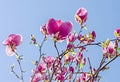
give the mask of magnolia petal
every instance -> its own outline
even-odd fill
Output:
[[[6,52],[8,56],[13,56],[14,54],[14,53],[10,46],[6,46]]]
[[[55,19],[51,18],[51,20],[50,18],[47,24],[47,30],[50,35],[55,34],[58,32],[59,28],[57,23]]]
[[[73,26],[71,22],[63,22],[59,28],[59,36],[64,37],[65,37],[71,32],[72,28],[72,26]]]

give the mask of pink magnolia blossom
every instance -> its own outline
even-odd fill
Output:
[[[54,57],[50,56],[46,56],[48,57],[44,57],[43,60],[48,66],[49,68],[52,67],[55,60]]]
[[[64,61],[66,64],[71,62],[74,58],[71,54],[66,54],[64,58]]]
[[[74,45],[73,43],[69,43],[68,45],[67,43],[67,50],[72,51],[73,51],[75,46]]]
[[[92,31],[91,33],[83,35],[79,34],[81,35],[78,35],[78,40],[82,43],[86,44],[90,44],[95,41],[96,37],[96,35],[95,31]]]
[[[40,30],[42,33],[43,34],[47,37],[49,34],[46,27],[46,24],[40,28]]]
[[[69,68],[70,73],[71,72],[74,73],[74,69],[71,65]]]
[[[64,82],[65,78],[65,74],[67,73],[67,68],[63,67],[65,68],[60,69],[60,67],[55,73],[56,80]]]
[[[15,49],[16,51],[16,47],[20,45],[22,41],[22,36],[19,34],[10,34],[7,39],[3,41],[3,45],[7,46],[6,47],[6,51],[8,55],[9,56],[13,56],[14,54]]]
[[[46,73],[47,67],[46,69],[46,64],[43,62],[39,64],[36,71],[39,73],[44,74]]]
[[[72,23],[70,22],[63,22],[60,20],[56,20],[52,18],[50,19],[49,20],[46,26],[48,33],[54,37],[54,39],[59,40],[64,40],[69,33],[71,32],[72,28]]]
[[[116,43],[110,42],[107,46],[103,47],[103,53],[107,59],[109,56],[109,58],[112,57],[116,55],[115,44]]]
[[[32,70],[33,75],[30,77],[30,82],[39,82],[43,80],[46,81],[48,80],[48,76],[47,78],[46,74],[40,74],[42,73],[35,71],[37,70]]]
[[[56,76],[56,80],[63,82],[64,82],[65,76],[66,75],[58,74]]]
[[[36,73],[35,75],[31,76],[30,81],[31,82],[39,82],[40,81],[40,77],[41,77],[40,73]]]
[[[73,43],[77,38],[77,34],[73,33],[75,34],[71,34],[71,32],[68,36],[67,41],[67,45],[69,43]]]
[[[81,73],[77,80],[77,82],[97,82],[97,80],[96,79],[92,80],[92,74],[86,72],[82,72],[84,73]]]
[[[87,14],[88,16],[87,10],[85,8],[81,8],[79,9],[78,9],[75,15],[75,18],[76,22],[80,23],[81,24],[85,23],[87,19]]]
[[[77,63],[75,64],[80,64],[80,68],[82,68],[86,63],[86,58],[84,58],[82,52],[80,52],[75,56],[74,61]]]
[[[120,28],[117,28],[114,32],[115,37],[120,38]]]

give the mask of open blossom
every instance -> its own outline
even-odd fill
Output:
[[[79,64],[81,69],[86,63],[86,58],[84,58],[82,52],[80,52],[77,54],[76,55],[74,59],[75,62],[78,66]]]
[[[46,56],[48,57],[44,57],[43,60],[48,66],[49,68],[52,67],[55,60],[54,57],[50,56]]]
[[[114,32],[115,37],[120,38],[120,28],[117,28]]]
[[[81,8],[79,9],[78,9],[75,15],[75,18],[76,22],[80,23],[81,24],[85,23],[87,19],[87,14],[88,16],[87,10],[85,8]]]
[[[107,44],[104,48],[103,46],[103,53],[106,58],[110,58],[115,56],[116,55],[115,44],[116,43],[110,42],[109,41],[108,46]]]
[[[96,35],[95,31],[92,31],[91,33],[83,35],[78,35],[78,40],[82,43],[86,44],[90,44],[95,41],[96,37]]]
[[[46,74],[41,74],[40,72],[36,72],[36,70],[32,70],[32,76],[30,78],[30,82],[39,82],[43,80],[46,82],[48,81],[48,76],[47,78]]]
[[[66,64],[67,64],[71,62],[74,58],[71,54],[66,54],[64,58],[65,65]]]
[[[46,69],[46,64],[43,62],[39,64],[36,71],[39,73],[44,74],[46,73],[47,67]]]
[[[74,73],[74,67],[70,66],[68,70],[73,73]]]
[[[68,36],[67,41],[67,45],[69,43],[73,43],[77,38],[77,34],[73,33],[75,34],[71,34],[71,32]]]
[[[7,39],[3,41],[3,45],[7,46],[6,47],[6,51],[9,56],[13,56],[14,54],[15,49],[16,51],[16,47],[20,45],[22,41],[22,36],[19,34],[10,34]]]
[[[72,25],[73,26],[71,22],[67,21],[69,22],[63,22],[60,20],[56,20],[52,18],[50,19],[49,19],[46,25],[47,32],[51,35],[54,36],[52,37],[58,41],[59,40],[64,40],[69,33],[70,33],[72,29]]]
[[[92,75],[90,74],[85,72],[81,74],[77,80],[77,82],[93,82],[97,82],[95,81],[96,80],[92,81],[92,77],[91,79]]]
[[[65,74],[67,73],[67,68],[63,67],[65,68],[60,69],[60,67],[55,73],[56,80],[59,81],[64,82],[65,78]]]

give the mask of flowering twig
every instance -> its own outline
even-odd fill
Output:
[[[39,44],[39,52],[40,54],[38,63],[39,62],[40,62],[42,55],[42,47],[45,41],[46,41],[46,37],[45,36],[42,42],[40,46]]]
[[[24,82],[23,74],[24,72],[22,68],[21,61],[22,60],[21,56],[19,56],[17,52],[14,51],[14,52],[16,55],[17,62],[19,66],[20,72],[21,73],[19,77],[16,73],[15,73],[13,69],[12,70],[13,74],[16,74],[14,75],[22,81],[19,82]]]

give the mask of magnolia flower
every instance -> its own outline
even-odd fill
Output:
[[[80,77],[77,79],[77,82],[87,82],[87,81],[89,82],[92,82],[92,80],[91,77],[93,76],[91,74],[88,74],[88,73],[84,72],[80,75]],[[95,82],[94,80],[93,82]],[[89,81],[88,81],[89,80]]]
[[[69,34],[67,40],[67,44],[72,43],[77,39],[77,34],[73,33],[75,34]]]
[[[81,35],[78,35],[78,40],[82,43],[86,44],[90,44],[95,41],[96,37],[96,35],[95,31],[92,31],[91,33],[83,35],[79,34]]]
[[[67,73],[67,68],[63,67],[65,68],[60,68],[62,69],[58,68],[60,69],[56,71],[55,74],[56,80],[59,81],[64,82],[65,78],[65,74]]]
[[[71,54],[65,54],[64,60],[65,64],[67,64],[71,62],[74,58]]]
[[[110,58],[116,55],[115,45],[116,44],[112,42],[108,42],[110,43],[104,47],[103,48],[103,53],[106,58]]]
[[[7,39],[3,41],[3,45],[7,46],[6,47],[6,51],[8,55],[9,56],[13,56],[14,55],[14,51],[18,48],[15,48],[20,45],[22,41],[22,36],[19,34],[10,34]]]
[[[46,56],[48,57],[44,57],[43,60],[47,65],[49,68],[52,67],[55,60],[54,57],[50,56]]]
[[[120,38],[120,28],[117,28],[114,32],[115,37]]]
[[[47,37],[49,34],[46,27],[46,24],[40,28],[40,30],[42,33],[43,34]]]
[[[75,15],[75,18],[76,22],[80,23],[81,24],[85,23],[87,19],[87,14],[88,16],[87,10],[85,8],[81,8],[79,9],[78,9]]]
[[[48,81],[48,76],[47,78],[46,74],[42,74],[39,72],[36,71],[38,70],[32,70],[32,76],[30,78],[30,82],[39,82],[43,80],[46,82]]]
[[[41,74],[45,74],[47,69],[46,66],[47,65],[43,62],[39,64],[37,68],[37,72]]]
[[[60,20],[56,20],[52,18],[50,19],[49,20],[46,25],[46,28],[49,34],[53,36],[54,39],[58,41],[59,40],[64,40],[69,33],[71,32],[72,28],[72,23],[70,22],[63,22]]]
[[[78,65],[79,63],[81,69],[86,63],[86,58],[84,58],[82,52],[80,52],[77,54],[76,55],[74,59],[75,63]]]
[[[74,67],[70,66],[68,70],[73,73],[74,73]]]

